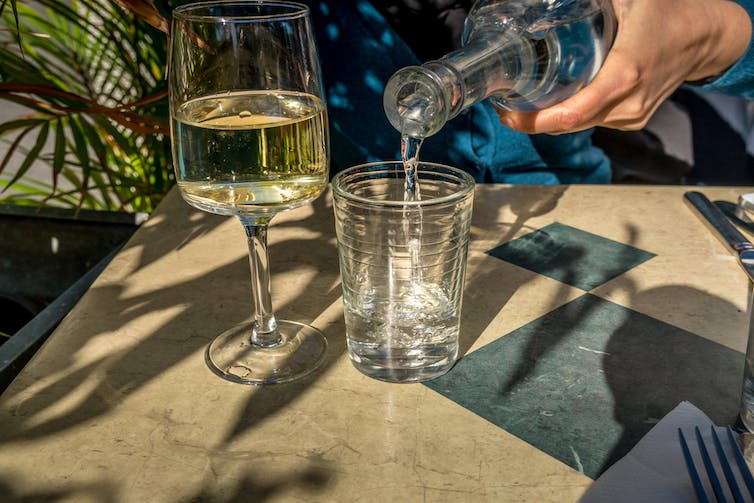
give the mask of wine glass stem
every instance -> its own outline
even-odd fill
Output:
[[[267,230],[270,217],[260,218],[240,218],[246,232],[248,244],[252,286],[252,294],[255,311],[255,318],[252,329],[251,338],[252,344],[264,347],[271,347],[280,343],[281,339],[277,326],[277,322],[273,311],[270,290],[269,262],[267,244]]]

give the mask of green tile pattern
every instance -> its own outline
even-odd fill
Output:
[[[742,354],[681,329],[589,294],[585,294],[571,302],[463,357],[449,373],[425,385],[592,478],[626,453],[654,424],[683,400],[689,400],[720,424],[732,424],[737,412],[744,358]]]
[[[488,254],[572,286],[588,291],[618,276],[655,256],[649,252],[566,225],[556,222],[490,250]]]

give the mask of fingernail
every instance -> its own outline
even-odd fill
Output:
[[[513,122],[510,118],[506,117],[502,117],[501,116],[500,121],[504,126],[509,128],[513,128]]]

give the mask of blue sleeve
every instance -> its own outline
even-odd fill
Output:
[[[391,75],[401,67],[421,63],[412,51],[376,9],[367,0],[303,0],[310,6],[323,74],[330,125],[333,172],[366,162],[400,158],[400,134],[387,122],[382,105],[383,87]],[[542,157],[530,137],[502,126],[492,106],[487,103],[479,103],[448,122],[439,133],[426,139],[420,154],[420,159],[455,166],[468,172],[479,182],[547,184],[592,182],[596,165],[574,165],[567,169],[568,177],[560,178],[561,169],[553,169]],[[567,134],[551,141],[575,146]],[[587,142],[581,141],[577,144],[593,153],[602,153]],[[593,161],[593,156],[571,156],[570,160]],[[596,164],[610,172],[603,154]]]
[[[754,36],[753,36],[746,51],[736,64],[735,64],[720,77],[710,83],[699,87],[706,91],[731,95],[750,99],[754,97]],[[734,0],[746,10],[754,26],[754,0]]]

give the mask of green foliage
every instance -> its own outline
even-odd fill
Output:
[[[6,100],[21,106],[26,112],[0,126],[0,145],[8,148],[0,160],[0,201],[21,204],[48,204],[132,212],[151,212],[174,182],[170,159],[166,79],[167,23],[163,15],[171,10],[167,0],[155,6],[150,0],[40,0],[30,3],[10,1],[13,8],[4,8],[0,20],[0,103]],[[52,184],[30,179],[29,170],[35,161],[49,166]],[[23,161],[11,163],[20,154]],[[0,0],[5,7],[8,0]]]

